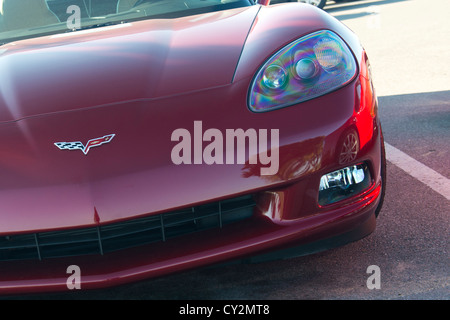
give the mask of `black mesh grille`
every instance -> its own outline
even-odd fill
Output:
[[[255,203],[252,196],[245,196],[189,208],[182,210],[95,227],[78,229],[6,236],[0,236],[0,261],[31,259],[42,259],[59,257],[94,254],[101,254],[160,241],[164,241],[168,239],[198,231],[214,228],[220,228],[224,225],[251,217]]]

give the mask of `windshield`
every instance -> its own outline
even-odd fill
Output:
[[[72,32],[85,29],[105,26],[146,19],[168,19],[253,5],[253,1],[249,0],[0,0],[0,45],[13,41],[39,36],[59,33]]]

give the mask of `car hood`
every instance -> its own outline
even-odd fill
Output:
[[[21,41],[0,46],[0,235],[88,226],[159,213],[258,191],[300,178],[321,169],[323,154],[333,154],[327,149],[321,136],[339,129],[354,111],[353,100],[356,94],[350,89],[332,93],[331,101],[343,101],[341,108],[328,108],[330,104],[316,99],[304,103],[301,108],[287,108],[273,112],[255,114],[249,111],[246,104],[249,85],[260,64],[281,47],[300,36],[321,28],[341,29],[320,10],[311,6],[293,5],[267,7],[254,6],[173,20],[152,20]],[[175,164],[170,157],[177,142],[172,136],[176,129],[184,129],[190,132],[192,140],[198,141],[194,125],[200,121],[203,130],[216,129],[223,133],[230,129],[262,129],[267,132],[279,129],[279,171],[272,176],[261,176],[258,165],[235,163],[223,165]],[[90,140],[115,134],[109,143],[93,148],[86,155],[80,150],[59,149],[55,144],[61,142],[85,144]]]
[[[259,9],[258,5],[249,7],[177,19],[157,20],[149,20],[38,38],[12,43],[0,48],[0,122],[23,119],[27,117],[71,110],[100,106],[108,104],[145,98],[156,98],[230,84],[247,36]]]
[[[252,6],[177,19],[143,21],[19,41],[0,47],[0,228],[0,234],[75,227],[115,221],[203,201],[221,194],[223,190],[217,186],[211,194],[201,191],[205,187],[193,188],[198,175],[204,175],[198,167],[178,167],[171,162],[171,133],[175,128],[192,126],[198,115],[188,122],[183,121],[196,112],[204,113],[195,106],[205,106],[205,100],[213,101],[215,96],[229,95],[220,89],[230,85],[247,36],[260,7]],[[77,142],[86,145],[88,140],[102,137],[109,134],[115,135],[109,144],[90,151],[86,156],[79,150],[59,150],[54,144],[58,142]],[[193,193],[185,192],[190,186]]]

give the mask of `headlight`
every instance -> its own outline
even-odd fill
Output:
[[[354,77],[357,71],[356,62],[350,50],[341,38],[331,31],[324,30],[310,34],[295,41],[280,50],[261,67],[252,83],[249,94],[249,106],[252,111],[262,112],[280,108],[312,99],[333,91],[350,82]]]

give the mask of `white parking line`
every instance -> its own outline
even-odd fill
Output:
[[[403,152],[385,142],[386,156],[387,160],[401,169],[413,177],[425,184],[431,188],[435,191],[442,195],[448,200],[450,200],[450,180],[418,161],[409,156]]]

